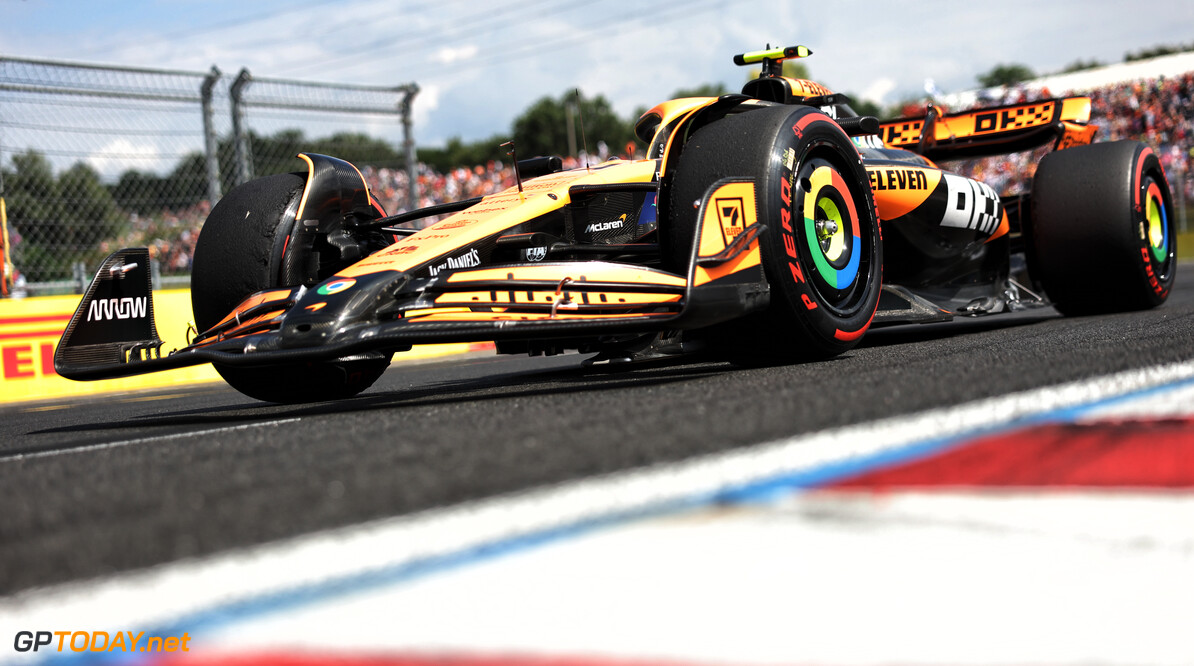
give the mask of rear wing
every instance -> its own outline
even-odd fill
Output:
[[[902,118],[881,123],[880,137],[888,146],[916,152],[934,160],[965,159],[1025,151],[1053,142],[1056,149],[1090,144],[1098,128],[1089,124],[1091,101],[1085,97],[1070,97],[980,109],[960,113],[941,115],[931,104],[927,107],[925,116]]]

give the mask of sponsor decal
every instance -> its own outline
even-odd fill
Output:
[[[812,97],[823,96],[831,94],[830,90],[822,85],[812,81],[804,79],[788,79],[794,94],[804,97]]]
[[[724,243],[728,246],[734,239],[744,231],[745,224],[744,219],[744,199],[736,198],[716,198],[713,203],[722,229]]]
[[[1141,248],[1142,259],[1143,259],[1146,272],[1149,279],[1149,285],[1157,294],[1163,294],[1163,288],[1156,276],[1152,266],[1147,248]]]
[[[109,391],[176,385],[218,380],[219,376],[209,364],[179,370],[135,376],[111,382],[76,382],[57,376],[54,367],[53,358],[57,342],[81,302],[80,295],[25,298],[20,300],[0,299],[0,403],[14,403],[28,400],[104,393]],[[132,327],[145,330],[151,317],[156,318],[166,350],[186,346],[187,322],[193,318],[189,290],[166,290],[154,294],[152,302],[147,298],[145,318],[95,322],[86,322],[89,304],[79,313],[80,328]],[[15,626],[10,628],[6,641],[11,641]]]
[[[97,299],[91,302],[89,306],[86,321],[96,321],[137,318],[144,318],[147,314],[147,297],[127,297],[123,298]]]
[[[946,186],[946,207],[940,225],[949,227],[975,229],[986,234],[993,233],[1002,219],[1002,209],[998,195],[989,185],[953,174],[943,173],[943,180]]]
[[[440,272],[446,269],[453,270],[463,268],[469,268],[479,266],[481,263],[478,251],[475,249],[471,249],[463,255],[455,257],[449,257],[442,263],[437,266],[430,266],[428,270],[431,276],[435,276]]]
[[[524,250],[524,260],[530,262],[541,262],[546,258],[548,249],[545,245],[540,247],[531,247]]]
[[[1063,125],[1065,125],[1065,130],[1061,141],[1058,146],[1057,150],[1083,145],[1089,145],[1092,141],[1098,126],[1078,126],[1068,122]]]
[[[923,127],[923,120],[899,124],[892,124],[883,128],[885,132],[883,139],[887,144],[896,145],[900,145],[917,142]]]
[[[344,291],[350,288],[355,284],[355,280],[350,278],[345,278],[326,283],[322,285],[316,290],[318,294],[327,296],[336,294]]]
[[[790,171],[781,175],[780,186],[780,193],[782,204],[780,208],[781,236],[784,247],[789,260],[788,265],[794,284],[805,285],[805,278],[801,269],[796,249],[794,233],[791,223],[792,185],[791,181],[795,178],[795,173]],[[810,310],[817,307],[816,303],[806,293],[802,293],[801,298],[806,308]]]
[[[451,257],[447,259],[448,268],[454,269],[470,267],[474,267],[480,265],[479,255],[477,249],[470,249],[467,254],[457,257]]]
[[[924,190],[928,187],[926,174],[922,170],[916,169],[883,168],[881,169],[868,169],[868,174],[872,190]]]
[[[419,244],[403,244],[392,246],[388,253],[396,255],[407,254],[413,252],[419,248]]]
[[[74,652],[189,652],[189,633],[185,633],[181,636],[156,636],[146,637],[145,632],[119,631],[111,632],[101,631],[17,631],[13,641],[14,650],[18,652],[37,652],[43,648],[61,653],[68,650]]]
[[[1039,104],[975,114],[974,119],[974,134],[1012,130],[1041,125],[1050,123],[1054,114],[1055,102],[1046,102]]]
[[[589,234],[617,229],[621,229],[625,222],[626,214],[622,214],[618,219],[602,222],[595,222],[586,226],[583,233]]]
[[[432,228],[438,230],[444,230],[464,227],[474,223],[478,220],[469,218],[455,220],[449,219],[432,226]],[[488,210],[504,210],[500,208],[490,209],[479,209],[473,208],[472,212],[484,212]]]
[[[3,368],[2,375],[5,380],[14,379],[24,379],[37,377],[39,369],[41,376],[52,376],[56,375],[53,364],[53,359],[55,344],[50,342],[41,342],[37,348],[32,344],[16,344],[0,346],[0,364]]]

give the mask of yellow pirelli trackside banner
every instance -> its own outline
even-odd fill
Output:
[[[44,297],[0,300],[0,404],[182,385],[221,380],[217,372],[208,364],[130,377],[84,382],[72,381],[59,376],[54,372],[53,355],[59,338],[81,300],[81,294]],[[162,354],[186,345],[186,333],[192,314],[189,290],[154,291],[154,306],[157,329],[163,341]],[[492,347],[492,343],[476,344],[450,344],[417,346],[413,350],[395,355],[394,361],[421,359]]]
[[[81,300],[81,295],[0,300],[0,402],[14,402],[178,385],[219,380],[219,376],[209,364],[131,377],[85,382],[78,382],[59,377],[53,369],[53,356],[59,338]],[[189,290],[170,290],[154,292],[154,307],[159,335],[164,340],[163,353],[185,346],[187,326],[192,317]]]

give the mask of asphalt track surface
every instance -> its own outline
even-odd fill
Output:
[[[469,355],[442,362],[393,366],[371,390],[350,401],[283,407],[256,402],[218,384],[155,392],[0,408],[0,596],[36,586],[83,579],[462,501],[763,442],[783,437],[1194,357],[1194,264],[1179,267],[1178,288],[1162,308],[1141,313],[1066,319],[1048,309],[940,324],[873,330],[861,347],[834,361],[749,369],[701,359],[645,366],[617,373],[582,368],[580,355],[538,358]]]

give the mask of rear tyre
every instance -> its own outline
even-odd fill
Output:
[[[260,290],[294,285],[284,284],[281,276],[286,253],[295,251],[288,243],[306,180],[302,174],[275,175],[251,181],[233,189],[218,202],[203,225],[196,245],[191,284],[193,312],[198,330],[204,331],[218,323],[249,295]],[[374,354],[330,361],[307,362],[257,367],[231,366],[215,363],[216,370],[233,388],[250,397],[267,402],[291,403],[348,398],[360,393],[376,381],[389,364],[390,354]]]
[[[1050,153],[1040,162],[1032,188],[1031,241],[1031,272],[1059,311],[1068,316],[1139,310],[1163,304],[1172,288],[1176,266],[1176,241],[1170,191],[1155,153],[1145,145],[1127,140],[1072,148]]]
[[[854,347],[868,328],[880,297],[882,266],[880,229],[867,176],[854,144],[831,118],[810,107],[775,106],[728,116],[698,129],[685,145],[678,164],[669,202],[672,222],[664,237],[674,264],[686,266],[692,247],[697,211],[694,207],[714,182],[726,177],[749,177],[755,182],[759,221],[768,227],[760,238],[761,260],[771,289],[770,306],[761,316],[748,318],[711,331],[716,343],[738,361],[759,362],[830,358]]]

